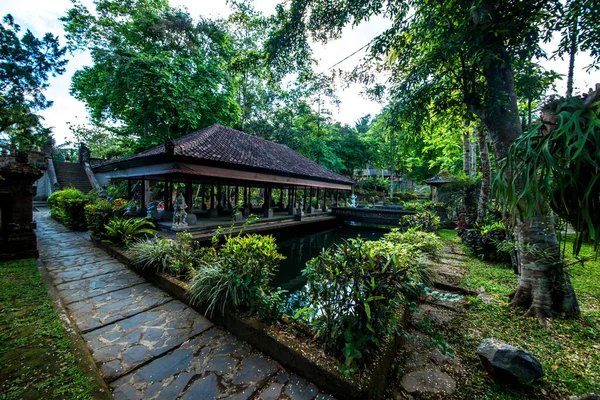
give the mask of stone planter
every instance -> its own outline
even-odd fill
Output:
[[[231,312],[224,315],[216,312],[210,317],[214,323],[222,326],[241,339],[280,363],[286,368],[295,372],[314,383],[321,389],[340,399],[361,399],[378,398],[384,394],[393,362],[402,341],[401,336],[397,336],[388,341],[388,346],[379,346],[384,349],[379,355],[378,361],[371,371],[358,378],[348,379],[339,372],[336,360],[319,350],[286,336],[282,335],[273,328],[253,318]],[[174,297],[203,314],[206,309],[201,305],[191,303],[189,299],[189,292],[185,283],[172,277],[152,271],[144,271],[134,268],[133,263],[123,250],[114,246],[97,240],[92,240],[95,244],[139,274]],[[408,316],[408,310],[406,306],[402,311],[401,325],[405,326]]]

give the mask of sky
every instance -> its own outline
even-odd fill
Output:
[[[47,98],[54,101],[53,107],[40,112],[44,119],[45,125],[53,128],[55,140],[59,144],[72,139],[67,123],[78,124],[88,123],[88,115],[84,103],[77,100],[69,94],[70,82],[74,72],[86,65],[92,65],[90,54],[80,52],[69,56],[69,61],[64,74],[50,79],[50,85],[45,94]],[[72,4],[69,0],[31,0],[9,1],[5,0],[0,3],[0,17],[10,13],[23,29],[30,29],[36,37],[40,37],[48,31],[61,38],[61,43],[65,44],[62,23],[58,20]],[[343,31],[341,39],[329,42],[327,45],[313,44],[314,55],[319,62],[318,71],[324,71],[362,47],[390,26],[390,21],[377,17],[354,28],[347,27]],[[361,85],[353,84],[346,88],[339,88],[337,94],[342,103],[337,107],[330,107],[331,117],[335,120],[352,125],[357,119],[367,114],[376,115],[381,109],[382,105],[364,98],[361,94],[362,89]],[[226,17],[230,12],[225,0],[171,0],[172,6],[181,6],[188,9],[192,17]],[[600,81],[600,71],[595,71],[588,75],[583,68],[592,61],[586,54],[577,57],[575,80],[575,93],[586,91]],[[254,0],[255,8],[266,15],[273,14],[276,5],[282,0]],[[545,61],[543,66],[566,76],[567,61]],[[364,54],[364,50],[354,55],[336,67],[348,71],[356,65]],[[565,81],[557,83],[557,93],[565,93]],[[83,4],[92,9],[94,3],[90,0],[83,0]],[[551,52],[556,43],[550,43],[546,48],[546,52]]]

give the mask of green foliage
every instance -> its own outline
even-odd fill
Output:
[[[550,398],[567,398],[573,395],[600,392],[600,353],[595,347],[600,339],[600,288],[598,284],[600,277],[600,260],[596,259],[593,246],[583,243],[580,255],[588,260],[585,264],[575,263],[569,267],[570,278],[577,293],[582,315],[575,318],[557,317],[544,328],[523,317],[521,312],[507,308],[508,296],[513,291],[518,279],[512,268],[471,258],[466,265],[468,271],[460,284],[474,291],[483,286],[487,294],[497,301],[487,304],[473,298],[465,312],[450,325],[446,336],[466,367],[465,384],[458,388],[456,395],[460,398],[518,399],[529,398],[545,399]],[[530,351],[541,363],[545,372],[544,378],[531,387],[509,387],[491,382],[488,373],[480,367],[480,361],[476,354],[476,349],[484,338],[494,337],[511,345]],[[569,235],[568,242],[572,246],[575,235]],[[577,261],[571,256],[566,262]]]
[[[113,217],[105,227],[106,232],[102,235],[107,241],[122,247],[128,247],[133,240],[143,237],[155,235],[155,225],[146,219],[126,218]]]
[[[237,120],[240,111],[235,99],[235,88],[227,69],[231,54],[230,37],[220,23],[207,20],[194,21],[185,9],[171,7],[165,2],[96,0],[95,9],[91,11],[77,1],[62,19],[71,48],[91,51],[93,65],[76,71],[73,77],[71,89],[73,95],[86,103],[94,123],[100,125],[117,120],[123,125],[114,124],[110,130],[127,135],[139,135],[138,146],[145,147],[164,142],[167,137],[177,137],[216,122],[232,125]]]
[[[48,86],[49,75],[55,76],[64,73],[66,62],[65,58],[66,48],[61,48],[58,39],[50,33],[46,33],[43,38],[38,39],[28,30],[19,39],[20,26],[16,23],[11,15],[7,14],[2,20],[0,27],[0,134],[8,134],[10,141],[18,146],[19,150],[25,151],[44,146],[50,138],[50,130],[43,127],[41,123],[42,118],[35,112],[51,107],[52,103],[45,98],[44,93]]]
[[[600,243],[600,166],[598,162],[600,153],[600,120],[598,113],[600,102],[588,104],[576,98],[571,98],[559,105],[557,112],[558,125],[553,130],[544,129],[540,136],[541,123],[537,125],[514,143],[496,178],[497,182],[495,186],[504,199],[508,212],[518,211],[523,219],[539,211],[539,198],[548,198],[551,206],[554,211],[573,226],[579,234],[573,249],[575,254],[579,253],[584,235],[596,243]],[[504,175],[507,168],[512,171],[509,178]]]
[[[188,279],[201,260],[208,261],[215,257],[216,253],[212,247],[206,248],[199,247],[198,243],[192,240],[191,234],[187,233],[178,233],[175,240],[164,238],[147,238],[138,240],[131,243],[128,248],[128,253],[132,255],[133,260],[136,266],[143,270],[148,269],[169,274],[182,279]]]
[[[401,224],[409,227],[418,230],[426,232],[434,232],[439,229],[440,221],[440,217],[434,212],[428,210],[424,210],[415,214],[402,217]]]
[[[401,332],[399,317],[401,308],[422,291],[425,271],[415,266],[419,252],[408,246],[398,246],[386,241],[364,241],[360,239],[351,239],[344,244],[331,247],[307,263],[307,267],[303,272],[307,278],[306,297],[307,306],[297,311],[295,317],[306,321],[315,331],[326,350],[342,360],[341,370],[348,376],[370,365],[377,355],[377,348],[392,336]]]
[[[52,216],[71,229],[76,230],[86,230],[86,216],[84,208],[90,201],[90,197],[74,188],[68,188],[62,190],[56,191],[49,196],[47,202],[50,207]]]
[[[279,264],[284,257],[277,252],[275,237],[252,234],[245,236],[226,236],[224,245],[216,251],[205,254],[211,256],[201,259],[190,284],[191,301],[205,305],[207,315],[211,315],[217,309],[223,314],[226,309],[239,310],[246,310],[257,314],[264,320],[269,322],[278,318],[281,290],[272,291],[269,285],[271,279]]]
[[[504,223],[500,220],[498,215],[491,213],[482,221],[472,225],[460,225],[457,229],[458,235],[462,241],[471,251],[474,256],[484,260],[507,263],[511,262],[511,254],[515,249],[514,239],[506,228]]]
[[[103,159],[110,159],[128,156],[132,154],[135,148],[136,142],[135,138],[117,134],[103,127],[96,126],[78,125],[68,124],[70,131],[74,138],[74,143],[85,143],[89,149],[92,157]]]
[[[124,214],[129,203],[123,199],[115,199],[111,201],[101,197],[99,197],[85,206],[84,208],[86,221],[88,230],[94,237],[101,238],[106,231],[106,226],[114,217],[121,218]]]
[[[403,244],[411,246],[421,252],[435,259],[439,258],[442,245],[440,238],[434,233],[426,232],[412,227],[402,233],[397,227],[384,235],[383,239],[396,245],[403,245]]]

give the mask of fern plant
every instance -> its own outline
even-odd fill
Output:
[[[104,234],[105,241],[110,242],[122,247],[128,247],[133,240],[141,237],[150,236],[155,234],[155,225],[151,222],[145,219],[136,219],[114,218],[105,226],[106,231]]]

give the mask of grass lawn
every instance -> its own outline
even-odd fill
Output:
[[[63,327],[48,295],[39,273],[35,259],[0,262],[0,399],[81,399],[92,398],[92,386],[71,353],[69,340],[65,336]]]
[[[463,286],[475,290],[483,285],[487,293],[496,298],[500,303],[485,304],[475,298],[470,298],[466,313],[455,320],[444,335],[463,361],[467,370],[465,379],[458,383],[458,397],[468,399],[495,399],[548,398],[563,399],[571,395],[578,395],[593,392],[600,394],[600,259],[587,260],[585,265],[575,264],[570,266],[570,275],[581,307],[581,316],[575,319],[557,318],[549,322],[548,330],[543,329],[535,318],[522,318],[523,310],[510,310],[507,306],[508,300],[507,295],[517,286],[517,278],[510,267],[483,262],[472,258],[467,264],[468,272],[463,278]],[[476,354],[476,349],[483,338],[495,338],[531,352],[543,365],[545,376],[532,387],[509,388],[496,384],[484,370]],[[584,246],[580,256],[588,257],[594,254],[592,246]]]

